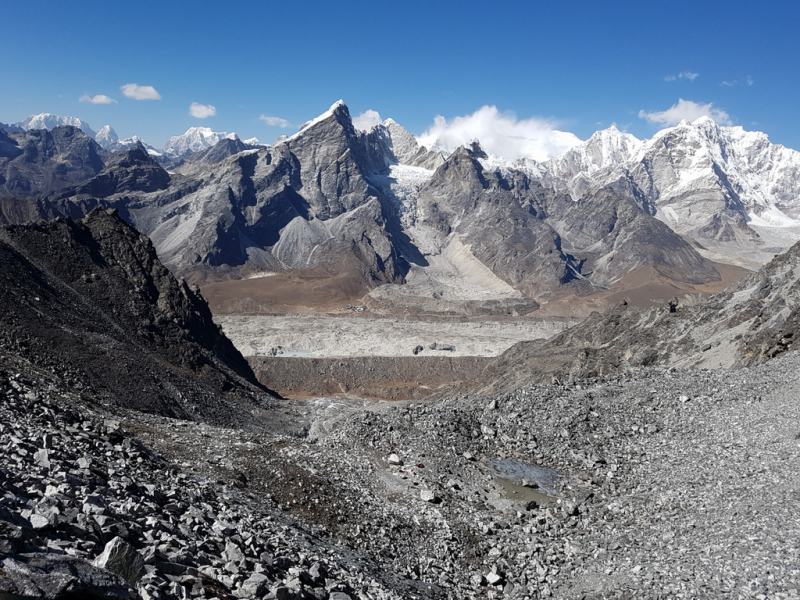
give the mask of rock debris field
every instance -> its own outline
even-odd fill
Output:
[[[308,357],[411,356],[415,348],[423,346],[423,355],[438,356],[497,356],[519,341],[547,338],[567,328],[572,322],[515,319],[511,320],[419,320],[413,317],[375,317],[366,312],[355,316],[307,315],[256,316],[244,315],[216,315],[215,319],[223,328],[225,334],[244,356],[273,356]]]
[[[461,396],[440,402],[388,403],[320,399],[284,405],[283,410],[304,427],[305,434],[290,436],[252,433],[105,407],[78,393],[57,378],[15,358],[0,362],[0,529],[0,594],[6,597],[205,598],[800,598],[800,474],[799,356],[793,352],[761,366],[733,371],[687,371],[663,368],[566,384],[539,385],[492,397]],[[553,487],[506,472],[501,478],[496,463],[540,467],[557,472]]]

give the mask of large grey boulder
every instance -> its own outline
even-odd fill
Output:
[[[94,566],[111,571],[119,576],[132,585],[139,581],[145,572],[144,559],[138,551],[126,541],[119,537],[116,537],[107,543],[102,553],[93,562]]]

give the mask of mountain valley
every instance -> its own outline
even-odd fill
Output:
[[[546,163],[492,156],[476,140],[456,148],[426,147],[392,118],[359,130],[342,101],[270,146],[197,127],[158,150],[75,119],[43,114],[0,131],[0,598],[256,599],[311,600],[482,598],[795,598],[800,588],[798,555],[799,359],[793,345],[800,333],[800,213],[797,184],[800,153],[770,143],[766,136],[700,118],[641,140],[610,127]]]

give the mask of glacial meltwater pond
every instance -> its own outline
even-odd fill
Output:
[[[495,480],[502,489],[507,500],[526,503],[533,501],[540,505],[551,504],[557,502],[557,484],[560,474],[553,469],[527,464],[513,459],[506,458],[490,460],[489,465],[495,475]]]

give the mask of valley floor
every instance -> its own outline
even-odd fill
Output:
[[[319,358],[412,356],[419,346],[417,356],[497,356],[517,342],[546,338],[562,331],[575,323],[568,320],[544,320],[525,318],[492,319],[442,318],[420,319],[413,317],[385,317],[365,312],[356,314],[258,315],[216,315],[214,321],[221,325],[226,335],[245,357],[271,356]]]

